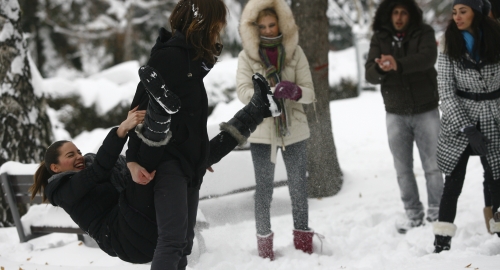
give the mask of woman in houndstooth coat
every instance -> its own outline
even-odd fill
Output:
[[[500,37],[500,26],[488,17],[490,6],[487,0],[454,0],[453,5],[453,17],[446,30],[443,50],[439,53],[438,62],[438,89],[441,101],[442,119],[437,151],[439,168],[446,175],[444,189],[440,205],[439,220],[433,224],[435,237],[435,253],[450,249],[451,239],[455,233],[457,227],[453,224],[456,214],[457,201],[463,187],[468,159],[472,155],[479,155],[485,172],[485,178],[491,194],[492,211],[496,213],[494,218],[490,220],[490,229],[500,235],[500,214],[498,210],[500,203],[500,48],[495,43]]]

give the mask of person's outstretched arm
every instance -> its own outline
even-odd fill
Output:
[[[254,92],[248,104],[242,109],[235,114],[233,118],[226,123],[221,123],[220,127],[221,131],[217,136],[210,140],[210,152],[208,160],[208,170],[213,171],[211,166],[218,162],[238,145],[244,145],[247,139],[250,135],[263,120],[263,118],[280,116],[281,108],[273,96],[267,81],[261,74],[257,73],[251,76],[254,88]]]
[[[144,119],[146,112],[145,110],[138,110],[138,106],[136,106],[136,107],[129,111],[127,117],[118,127],[117,131],[116,132],[119,138],[125,138],[130,130],[134,129],[137,125],[141,123]]]

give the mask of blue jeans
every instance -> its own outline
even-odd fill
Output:
[[[302,141],[288,146],[282,152],[287,172],[289,190],[292,203],[292,213],[295,230],[308,230],[308,212],[306,166],[307,162],[306,149],[306,141]],[[270,210],[274,185],[273,186],[274,178],[275,164],[270,161],[271,145],[265,144],[257,144],[251,143],[250,148],[253,161],[256,180],[255,205],[255,214],[257,233],[260,235],[266,235],[271,233]]]
[[[423,219],[424,215],[424,209],[419,197],[418,189],[413,168],[413,142],[415,141],[418,149],[425,174],[428,197],[428,208],[427,215],[429,220],[437,220],[439,211],[439,206],[443,190],[443,179],[442,174],[438,168],[436,154],[438,137],[440,126],[440,121],[438,109],[419,114],[413,115],[401,115],[386,113],[386,122],[389,145],[393,157],[402,199],[406,213],[409,219]]]

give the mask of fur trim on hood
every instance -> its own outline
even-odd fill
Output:
[[[380,4],[376,12],[372,28],[374,32],[382,30],[385,28],[393,29],[391,20],[392,12],[395,6],[400,5],[405,6],[408,10],[410,16],[410,20],[408,29],[412,29],[414,27],[423,23],[423,19],[422,10],[414,0],[383,0]]]
[[[291,9],[284,0],[249,0],[242,12],[240,21],[239,30],[240,36],[241,36],[243,49],[250,58],[256,61],[260,61],[260,59],[258,51],[260,42],[260,38],[256,24],[256,20],[260,11],[267,8],[274,8],[278,16],[278,24],[280,32],[283,36],[283,40],[282,43],[285,49],[286,55],[285,63],[288,63],[292,58],[299,41],[298,28],[295,22]]]

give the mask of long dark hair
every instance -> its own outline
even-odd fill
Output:
[[[493,16],[496,21],[500,20],[500,2],[499,4],[498,0],[492,0],[490,1],[491,5],[491,11]]]
[[[496,63],[500,62],[500,46],[498,46],[498,40],[500,40],[500,25],[488,16],[476,11],[477,10],[471,9],[474,13],[474,17],[471,24],[472,34],[475,40],[473,51],[477,53],[481,59],[490,63]],[[448,24],[445,34],[445,48],[444,52],[452,59],[457,61],[461,61],[466,52],[466,47],[464,38],[453,19],[451,19]]]
[[[188,42],[195,47],[197,54],[195,59],[201,58],[211,64],[215,63],[215,57],[220,50],[217,44],[220,40],[220,32],[226,25],[227,8],[222,0],[180,0],[172,12],[170,18],[171,29],[174,31],[178,30],[184,33]]]
[[[33,200],[38,192],[42,195],[42,199],[45,203],[48,200],[43,192],[48,183],[48,179],[55,174],[50,168],[50,164],[59,164],[59,158],[60,154],[59,149],[66,143],[70,141],[63,140],[57,141],[48,147],[45,154],[44,159],[40,164],[34,175],[34,182],[28,191],[31,192],[31,199]]]

